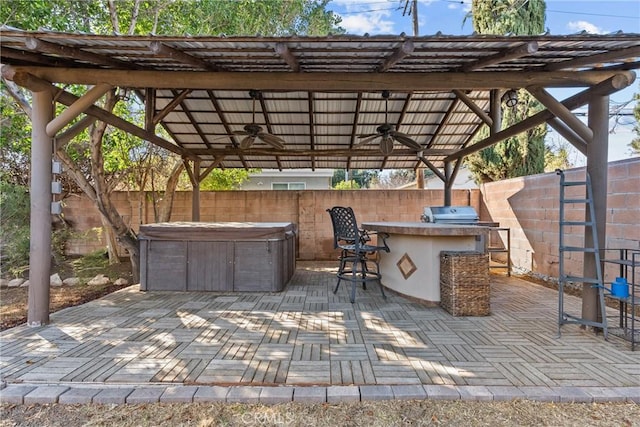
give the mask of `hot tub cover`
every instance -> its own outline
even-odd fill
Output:
[[[283,222],[166,222],[141,225],[138,237],[140,239],[153,240],[157,239],[164,240],[214,241],[219,240],[283,240],[295,233],[295,224]]]

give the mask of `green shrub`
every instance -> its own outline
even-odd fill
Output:
[[[0,181],[0,264],[3,273],[8,273],[14,276],[18,276],[28,269],[29,257],[29,241],[30,201],[28,192],[26,188],[22,186]]]
[[[26,187],[0,180],[0,271],[4,274],[8,274],[15,277],[23,275],[29,269],[30,235],[30,196]],[[62,262],[65,258],[65,249],[72,232],[67,226],[53,231],[51,236],[53,259],[57,262]]]

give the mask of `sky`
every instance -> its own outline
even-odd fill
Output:
[[[640,35],[640,0],[546,0],[546,29],[552,35],[565,35],[585,32],[595,34],[608,34],[620,31]],[[406,0],[332,0],[327,7],[342,17],[341,26],[346,29],[348,34],[361,35],[366,34],[373,35],[386,34],[399,35],[403,33],[409,36],[414,35],[413,26],[413,17],[405,7]],[[434,35],[439,32],[445,35],[469,35],[473,33],[472,21],[468,16],[471,9],[471,0],[418,0],[418,35],[425,36]],[[609,161],[621,160],[631,156],[628,144],[635,136],[633,129],[635,122],[632,112],[635,104],[632,100],[635,93],[640,92],[640,75],[629,88],[611,95],[610,100],[610,110],[620,109],[623,114],[610,121]],[[546,144],[555,145],[567,142],[550,128]],[[586,161],[582,155],[572,150],[571,161],[577,166],[584,165]],[[560,99],[564,99],[580,89],[570,92],[550,89],[549,92]],[[587,108],[575,111],[582,119],[587,119],[578,113],[585,113]],[[519,2],[525,0],[513,0]]]

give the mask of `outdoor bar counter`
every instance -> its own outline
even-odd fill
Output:
[[[200,291],[281,291],[295,272],[295,226],[291,223],[221,222],[214,223],[200,222],[171,222],[141,225],[139,235],[141,259],[141,290]]]
[[[390,253],[378,252],[380,259],[380,269],[382,276],[382,285],[396,292],[425,302],[434,303],[440,303],[440,251],[469,251],[486,252],[485,243],[491,228],[477,225],[462,225],[416,222],[366,222],[361,224],[362,228],[369,231],[383,232],[388,234],[387,243],[390,249]]]

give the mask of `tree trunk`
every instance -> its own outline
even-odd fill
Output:
[[[125,222],[113,204],[109,194],[114,186],[110,186],[105,177],[104,170],[104,161],[102,153],[102,141],[107,125],[105,122],[96,122],[90,132],[91,164],[91,173],[93,180],[93,187],[95,190],[95,197],[97,208],[112,228],[118,241],[128,250],[131,261],[133,275],[136,281],[139,280],[139,246],[137,241],[137,237],[133,231]],[[110,91],[106,96],[105,105],[105,110],[112,111],[115,105],[118,100],[114,91]]]
[[[170,219],[175,193],[180,175],[182,173],[184,166],[183,162],[177,161],[172,170],[166,184],[164,196],[159,202],[158,211],[157,222],[168,222]]]
[[[137,238],[134,234],[130,233],[123,235],[119,235],[117,238],[118,242],[128,251],[130,259],[134,283],[140,283],[140,255],[139,244]]]
[[[107,251],[110,265],[119,264],[120,260],[118,250],[118,246],[114,232],[108,220],[101,214],[101,220],[103,227],[104,235],[107,246]]]

